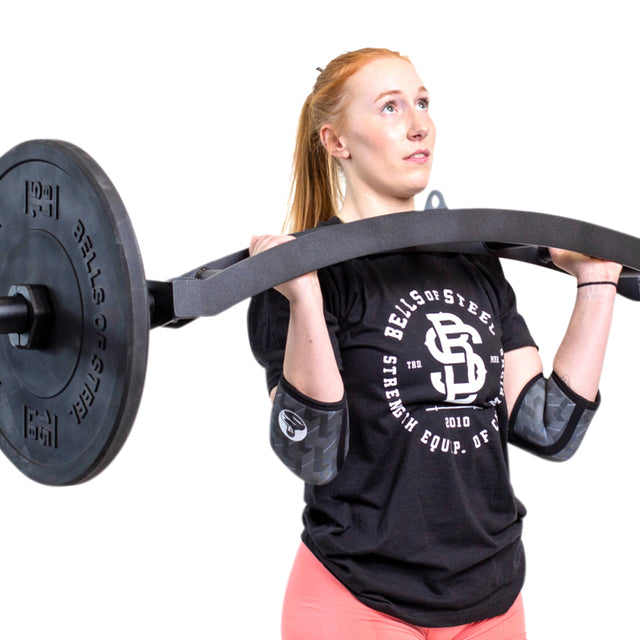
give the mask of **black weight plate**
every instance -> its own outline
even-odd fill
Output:
[[[45,285],[54,312],[49,339],[41,349],[17,349],[10,344],[8,336],[0,336],[0,448],[27,477],[48,485],[78,484],[98,474],[112,461],[130,432],[141,399],[146,369],[149,334],[149,301],[143,266],[135,235],[124,205],[106,174],[85,152],[71,144],[58,141],[30,141],[17,146],[0,159],[0,296],[7,296],[11,285]]]

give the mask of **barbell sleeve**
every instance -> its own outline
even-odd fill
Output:
[[[0,334],[21,333],[28,329],[29,324],[30,312],[29,305],[25,299],[19,295],[9,296],[0,297]]]

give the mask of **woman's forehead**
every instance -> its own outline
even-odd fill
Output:
[[[352,76],[348,82],[348,88],[352,99],[359,99],[369,102],[375,102],[379,97],[388,93],[407,93],[411,94],[421,91],[427,91],[415,68],[410,62],[398,57],[386,57],[374,60],[366,65]]]

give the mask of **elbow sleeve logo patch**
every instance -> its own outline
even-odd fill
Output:
[[[307,426],[303,419],[297,414],[290,410],[284,409],[280,411],[278,418],[278,424],[283,434],[290,440],[294,442],[300,442],[306,438],[308,431]]]

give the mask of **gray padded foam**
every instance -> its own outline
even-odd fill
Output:
[[[321,403],[305,397],[296,390],[282,378],[275,396],[271,418],[270,441],[273,449],[280,459],[290,470],[307,483],[318,485],[327,484],[338,475],[348,451],[348,414],[345,400],[335,403]]]
[[[515,407],[511,417],[512,441],[517,445],[554,460],[563,461],[571,457],[579,447],[599,404],[599,398],[594,402],[587,401],[571,391],[560,379],[557,375],[553,374],[548,380],[541,376],[537,377],[523,392]]]

